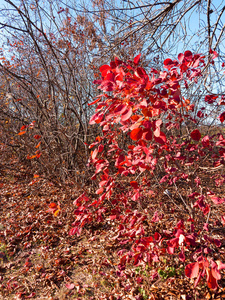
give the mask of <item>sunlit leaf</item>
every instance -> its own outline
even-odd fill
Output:
[[[140,61],[141,54],[137,55],[134,59],[134,64],[138,65]]]
[[[133,129],[130,134],[130,138],[133,140],[137,141],[137,140],[141,139],[143,131],[142,128],[138,127],[138,128]]]
[[[26,131],[21,131],[23,132],[19,132],[18,135],[22,135],[26,133]]]
[[[186,266],[185,269],[185,275],[190,278],[194,278],[198,276],[199,270],[199,263],[197,262],[193,263],[191,263]]]

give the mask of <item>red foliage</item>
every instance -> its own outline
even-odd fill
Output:
[[[195,200],[191,207],[182,197],[186,209],[191,213],[198,208],[203,215],[203,219],[209,214],[210,210],[209,198],[215,204],[220,204],[225,201],[212,193],[202,194],[201,179],[196,175],[196,170],[203,165],[205,156],[209,153],[217,166],[223,163],[223,155],[224,137],[220,135],[218,141],[208,135],[202,136],[200,128],[196,128],[186,137],[175,136],[171,133],[173,128],[179,129],[185,119],[193,121],[194,104],[190,105],[190,101],[181,96],[181,89],[182,83],[187,88],[190,81],[196,82],[201,75],[201,68],[205,66],[204,56],[187,51],[178,55],[178,60],[165,59],[164,67],[168,71],[153,70],[149,73],[137,65],[140,63],[140,53],[133,61],[123,62],[117,58],[108,65],[103,65],[100,69],[102,78],[94,82],[102,91],[107,92],[99,96],[92,104],[97,104],[95,114],[91,117],[90,124],[97,124],[102,127],[102,136],[89,146],[95,148],[91,153],[89,164],[95,168],[94,180],[99,179],[99,187],[95,193],[101,196],[94,201],[84,194],[74,201],[76,218],[70,233],[80,235],[83,228],[88,224],[94,221],[100,222],[108,215],[110,220],[118,220],[118,234],[115,239],[121,244],[131,243],[131,252],[125,249],[119,250],[120,261],[118,268],[120,272],[125,269],[127,264],[131,262],[135,265],[156,263],[160,261],[160,256],[166,252],[172,255],[176,253],[182,262],[186,262],[186,249],[191,253],[195,253],[196,261],[188,264],[185,269],[186,276],[190,278],[196,278],[195,286],[199,283],[200,278],[206,276],[208,286],[212,289],[217,289],[220,276],[218,264],[207,256],[199,253],[211,254],[207,244],[212,244],[219,248],[220,243],[206,236],[202,237],[202,241],[196,239],[197,233],[193,224],[187,229],[184,221],[180,220],[176,226],[171,232],[161,233],[156,232],[154,236],[148,236],[143,224],[147,217],[146,212],[137,208],[137,204],[148,194],[152,194],[151,185],[155,180],[155,172],[159,169],[161,178],[159,183],[173,186],[182,181],[193,182],[191,186],[192,192],[189,196],[189,200]],[[209,104],[214,103],[218,95],[207,95],[204,100]],[[156,211],[152,218],[151,222],[156,223],[160,221],[161,215]],[[121,183],[123,177],[129,177],[127,186]],[[225,116],[223,112],[219,118],[223,123]],[[202,118],[204,113],[198,112],[197,117]],[[212,52],[213,58],[217,57],[217,53]],[[193,140],[199,142],[202,137],[201,143],[193,143]],[[204,224],[202,230],[207,229]]]
[[[191,138],[196,141],[199,141],[201,138],[201,134],[199,130],[197,129],[196,129],[192,131],[191,134]]]

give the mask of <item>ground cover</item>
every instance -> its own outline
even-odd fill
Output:
[[[1,164],[1,191],[0,252],[0,299],[159,299],[225,299],[225,277],[222,269],[218,289],[214,291],[209,289],[203,279],[200,285],[194,288],[194,280],[185,277],[184,269],[185,265],[180,262],[177,255],[173,257],[166,253],[156,264],[160,265],[158,273],[154,271],[154,265],[147,267],[135,266],[130,262],[123,274],[118,268],[120,261],[118,253],[124,246],[118,243],[118,225],[116,220],[111,221],[107,218],[102,222],[86,226],[79,237],[68,235],[74,220],[74,209],[73,202],[82,192],[75,182],[71,181],[63,184],[56,180],[54,182],[41,176],[34,178],[33,174],[27,166],[18,165],[16,161]],[[156,187],[154,195],[148,196],[148,203],[145,208],[149,215],[144,225],[148,235],[152,235],[156,232],[163,232],[175,227],[179,219],[188,219],[188,213],[183,209],[183,205],[178,195],[173,195],[174,204],[160,188]],[[223,205],[212,206],[208,222],[210,237],[221,240],[221,245],[218,249],[211,246],[213,259],[225,262],[224,231],[217,229],[223,227],[219,217],[225,213]],[[197,213],[195,217],[199,225],[199,238],[202,234],[201,226],[203,221],[201,213]],[[207,172],[204,173],[205,185],[209,184],[207,177]],[[93,189],[92,185],[84,187],[91,193]],[[217,187],[217,193],[223,193],[223,188]],[[159,217],[154,219],[154,211],[157,211]],[[129,247],[129,242],[125,247]]]

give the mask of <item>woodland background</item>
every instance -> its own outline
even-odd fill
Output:
[[[102,134],[101,126],[89,124],[97,105],[90,105],[102,91],[93,82],[102,78],[99,69],[117,58],[122,61],[132,61],[141,53],[141,67],[147,71],[163,69],[165,58],[177,59],[178,54],[188,50],[205,56],[205,64],[197,81],[193,81],[186,90],[182,89],[182,96],[193,106],[184,122],[185,131],[178,131],[181,136],[198,129],[203,136],[224,135],[223,119],[218,119],[223,113],[223,106],[213,100],[206,103],[206,96],[224,101],[225,23],[225,7],[223,1],[182,0],[166,1],[107,1],[103,0],[77,1],[17,1],[3,0],[0,5],[1,46],[0,51],[0,164],[1,211],[0,228],[0,282],[2,299],[204,299],[224,299],[224,276],[222,270],[219,289],[213,290],[203,283],[196,288],[184,272],[185,265],[163,257],[155,276],[153,270],[141,265],[131,266],[125,278],[118,271],[119,247],[113,236],[118,222],[109,225],[107,219],[86,224],[81,236],[69,235],[75,217],[73,201],[84,194],[93,199],[97,197],[98,179],[91,180],[96,166],[90,163],[90,157],[93,153],[89,146]],[[178,220],[188,220],[190,214],[182,200],[187,194],[186,183],[176,186],[156,186],[151,196],[149,213],[155,220],[145,224],[150,235],[163,229],[173,229]],[[218,165],[210,161],[210,149],[206,159],[202,159],[196,176],[201,179],[200,187],[203,191],[209,186],[214,188],[214,193],[224,198],[224,157]],[[223,227],[224,206],[222,201],[212,209],[208,215],[195,215],[198,225],[209,224],[211,231]],[[219,251],[212,250],[215,256],[224,262],[223,242]],[[157,175],[160,180],[164,175],[157,170]],[[123,188],[130,182],[124,179]],[[214,179],[221,182],[215,186]],[[171,207],[175,210],[171,218]],[[223,240],[220,235],[213,238]],[[212,178],[216,173],[220,178]],[[155,216],[157,210],[161,217]],[[140,209],[133,206],[133,211]]]

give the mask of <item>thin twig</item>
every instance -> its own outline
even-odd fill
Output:
[[[180,193],[177,186],[175,182],[174,183],[175,187],[178,194],[180,198],[189,212],[192,216],[192,212],[193,214],[192,210],[185,201],[181,194]]]

